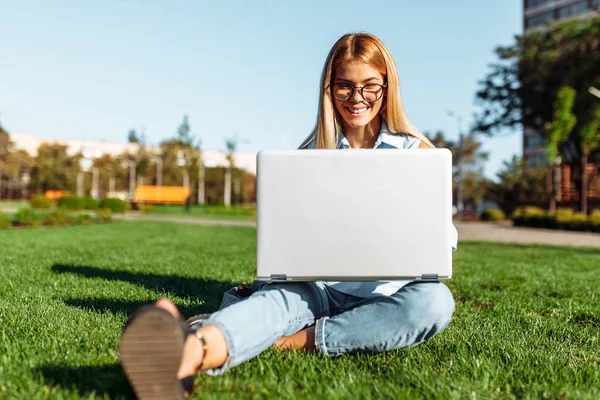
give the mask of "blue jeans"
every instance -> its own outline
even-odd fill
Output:
[[[201,325],[216,325],[224,335],[228,350],[228,359],[222,367],[206,371],[210,375],[218,375],[235,366],[256,356],[271,346],[281,337],[290,335],[315,324],[315,345],[324,355],[335,356],[347,353],[358,353],[379,352],[418,345],[442,331],[450,322],[455,306],[453,297],[447,286],[440,282],[411,282],[391,296],[379,296],[367,299],[342,293],[320,282],[274,283],[270,284],[254,282],[252,294],[245,298],[232,295],[232,291],[225,294],[221,308],[203,321]]]

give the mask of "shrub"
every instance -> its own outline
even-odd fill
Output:
[[[125,213],[128,208],[128,203],[120,199],[116,198],[104,198],[100,203],[98,207],[101,208],[106,208],[110,210],[114,213]]]
[[[81,197],[73,196],[63,196],[58,201],[58,207],[68,210],[80,210],[84,208],[85,204],[85,199]]]
[[[1,211],[0,212],[0,228],[10,228],[12,225],[12,221],[9,215]]]
[[[112,214],[113,214],[111,210],[107,208],[102,208],[97,211],[97,215],[100,221],[103,222],[108,222],[112,221]]]
[[[59,209],[51,212],[47,215],[45,220],[48,225],[62,225],[66,224],[70,222],[70,216],[65,210]]]
[[[52,201],[45,196],[36,196],[31,199],[30,204],[32,208],[39,209],[46,209],[51,208],[53,204]]]
[[[600,225],[600,209],[597,209],[592,212],[589,217],[590,222],[594,225]]]
[[[98,209],[99,205],[99,202],[95,199],[91,197],[85,197],[83,200],[83,209],[88,210],[94,210]]]
[[[528,206],[524,206],[516,209],[513,213],[512,217],[514,225],[519,226],[529,226],[540,227],[544,226],[545,222],[545,214],[544,210],[538,207]]]
[[[578,212],[573,214],[569,221],[564,222],[564,227],[569,230],[584,231],[591,230],[592,226],[591,222],[588,218],[586,214]]]
[[[28,207],[29,208],[23,208],[17,211],[15,215],[15,221],[18,225],[23,226],[38,226],[42,224],[44,220],[44,216],[36,213],[33,209]]]
[[[505,214],[502,210],[498,209],[485,209],[481,215],[481,220],[484,221],[501,221],[506,219],[506,215]]]
[[[76,215],[72,217],[72,223],[77,224],[89,224],[93,222],[94,222],[94,216],[86,213]]]

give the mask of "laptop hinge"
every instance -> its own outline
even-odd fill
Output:
[[[438,281],[439,279],[439,278],[438,274],[423,274],[421,277],[422,280],[425,281]]]
[[[270,280],[273,281],[287,281],[287,275],[285,274],[271,274],[270,276]]]

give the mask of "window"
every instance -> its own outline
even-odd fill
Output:
[[[536,149],[545,146],[546,142],[545,140],[541,135],[537,134],[530,134],[532,135],[527,135],[525,138],[525,148],[529,150],[530,149]]]
[[[588,0],[583,0],[576,3],[566,6],[559,8],[559,18],[566,18],[584,13],[588,11]]]
[[[600,0],[593,0],[593,8],[597,8],[596,9],[600,8]]]
[[[554,12],[552,11],[546,11],[548,12],[541,13],[527,18],[526,21],[526,26],[529,28],[537,26],[542,25],[552,20]]]
[[[527,8],[531,8],[548,3],[552,0],[528,0],[527,3]]]

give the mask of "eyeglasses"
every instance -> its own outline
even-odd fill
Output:
[[[365,101],[372,103],[378,101],[382,96],[385,88],[388,86],[374,83],[363,86],[356,86],[346,83],[336,83],[331,85],[332,95],[338,100],[344,102],[350,100],[354,95],[354,91],[358,90]]]

